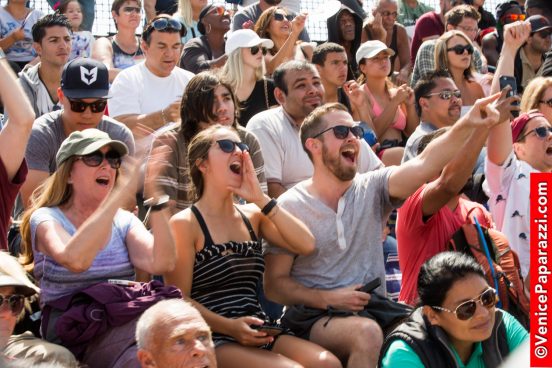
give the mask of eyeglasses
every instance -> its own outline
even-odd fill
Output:
[[[209,11],[208,14],[215,14],[218,16],[222,16],[226,12],[226,8],[222,6],[216,6],[212,8],[213,9]]]
[[[280,13],[274,13],[273,16],[273,20],[278,21],[282,21],[286,20],[291,21],[295,18],[294,17],[293,15],[287,15]]]
[[[0,308],[3,307],[4,303],[7,303],[11,313],[15,316],[19,315],[23,309],[24,305],[24,296],[22,295],[16,294],[14,295],[0,295]]]
[[[92,113],[99,113],[104,111],[106,107],[107,103],[107,99],[100,99],[90,103],[85,102],[81,100],[73,100],[69,99],[70,105],[72,111],[77,113],[81,113],[85,111],[89,106]]]
[[[148,41],[148,36],[152,33],[154,29],[160,32],[167,30],[172,30],[176,31],[180,33],[181,37],[185,36],[187,32],[182,23],[175,19],[171,18],[159,18],[147,25],[146,29],[143,34],[143,39]]]
[[[379,13],[383,16],[381,17],[386,17],[393,16],[391,17],[395,18],[399,15],[398,14],[395,10],[395,12],[384,11]]]
[[[454,47],[448,48],[447,49],[448,52],[453,51],[456,53],[454,54],[460,55],[464,54],[464,51],[467,51],[469,55],[473,54],[474,50],[474,48],[473,46],[468,44],[469,45],[455,45]]]
[[[364,129],[360,126],[351,126],[353,127],[342,125],[338,125],[326,129],[319,133],[312,138],[316,138],[321,135],[330,130],[333,130],[334,136],[338,139],[342,140],[347,138],[350,131],[354,137],[358,139],[364,136]]]
[[[544,104],[548,105],[547,106],[552,108],[552,99],[550,99],[545,101],[543,100],[539,101],[539,103]]]
[[[475,28],[462,26],[459,25],[455,27],[458,29],[459,29],[464,32],[472,32],[477,33],[479,30],[479,28]]]
[[[471,319],[475,313],[477,308],[477,302],[480,302],[485,308],[490,309],[496,305],[497,301],[497,296],[496,291],[492,288],[488,288],[476,298],[466,301],[458,305],[454,311],[449,309],[437,306],[432,306],[431,308],[455,314],[459,320],[464,321]]]
[[[262,51],[262,54],[265,55],[267,54],[267,49],[263,47],[258,46],[254,46],[250,48],[250,51],[253,56],[255,55],[260,51]]]
[[[96,167],[100,166],[104,159],[107,161],[111,168],[115,169],[119,169],[122,161],[121,156],[118,152],[114,150],[110,150],[104,154],[99,150],[86,155],[80,156],[76,159],[82,160],[84,164],[90,167]]]
[[[523,21],[526,19],[526,15],[524,14],[508,14],[506,15],[505,15],[501,18],[500,19],[503,24],[506,24],[514,22],[520,20],[518,21]]]
[[[538,32],[532,33],[540,36],[538,37],[545,39],[550,37],[552,33],[552,31],[550,30],[543,30]]]
[[[236,147],[238,147],[242,152],[249,151],[249,148],[247,144],[241,142],[237,142],[227,139],[222,139],[224,140],[220,140],[216,141],[222,151],[226,153],[232,153],[234,152]]]
[[[431,93],[425,96],[422,96],[427,98],[433,96],[438,95],[440,99],[445,100],[449,100],[453,97],[460,99],[461,97],[461,91],[459,90],[453,90],[455,91],[448,90],[444,90],[439,92]]]
[[[140,14],[141,12],[141,8],[139,7],[134,7],[126,6],[128,7],[123,7],[122,10],[125,14],[129,15],[133,13]]]
[[[517,142],[521,141],[522,140],[526,137],[534,132],[539,139],[543,139],[547,137],[548,133],[552,133],[552,127],[548,126],[541,126],[536,128],[535,128],[526,133],[522,136],[518,138]]]

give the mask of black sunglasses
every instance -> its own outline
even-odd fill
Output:
[[[262,51],[262,54],[265,55],[267,54],[267,49],[263,47],[258,46],[254,46],[250,48],[250,51],[253,56],[255,55],[260,51]]]
[[[454,47],[448,48],[447,47],[447,51],[454,51],[456,55],[461,55],[465,52],[463,51],[467,51],[469,55],[473,54],[474,50],[473,46],[468,44],[469,45],[455,45]]]
[[[534,132],[537,136],[538,138],[543,139],[547,137],[548,133],[552,133],[552,127],[541,126],[536,128],[535,128],[527,132],[522,136],[518,138],[518,142],[522,140],[529,135]]]
[[[7,303],[11,313],[15,316],[19,315],[21,312],[24,306],[24,295],[15,294],[14,295],[4,296],[5,295],[0,295],[0,307],[4,305],[4,303]]]
[[[114,150],[110,150],[104,154],[99,150],[86,155],[80,156],[79,155],[78,159],[82,160],[84,164],[90,167],[96,167],[100,166],[102,162],[106,159],[111,168],[115,169],[119,169],[121,165],[122,160],[121,156],[118,152]]]
[[[425,96],[422,96],[427,98],[436,95],[438,95],[440,99],[445,100],[449,100],[453,97],[460,99],[461,97],[461,91],[459,90],[449,91],[451,90],[445,90],[439,92],[431,93]]]
[[[185,28],[182,23],[175,19],[169,18],[158,18],[149,24],[147,27],[143,38],[147,40],[148,36],[152,33],[154,29],[160,32],[167,30],[173,30],[179,32],[181,37],[185,36],[187,32]]]
[[[224,140],[220,140],[216,141],[222,151],[226,153],[232,153],[234,152],[236,147],[238,147],[242,152],[249,151],[249,148],[247,144],[241,142],[237,142],[227,139],[222,139]]]
[[[454,311],[446,308],[436,306],[432,306],[431,308],[455,314],[458,319],[464,321],[471,319],[475,313],[477,308],[477,302],[480,302],[485,308],[490,309],[496,305],[497,301],[497,296],[496,292],[493,288],[489,288],[482,293],[478,297],[464,302],[458,305]]]
[[[81,113],[85,111],[87,107],[90,107],[92,113],[97,113],[102,112],[105,110],[107,103],[107,99],[100,99],[90,103],[85,102],[81,100],[73,100],[69,99],[70,105],[73,112]]]
[[[334,136],[338,139],[346,139],[351,131],[354,137],[358,139],[364,136],[364,129],[358,125],[353,127],[342,125],[338,125],[326,129],[312,137],[315,138],[330,130],[333,130]]]
[[[287,15],[285,15],[281,13],[274,13],[273,15],[273,19],[277,21],[284,21],[284,19],[288,19],[286,20],[291,21],[294,19],[294,16],[289,14]]]

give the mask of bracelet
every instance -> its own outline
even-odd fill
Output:
[[[169,196],[165,194],[165,195],[160,196],[159,198],[155,198],[153,197],[146,200],[145,200],[143,204],[145,208],[152,212],[160,211],[168,207],[169,203]]]
[[[277,200],[273,198],[260,210],[266,216],[270,213],[277,204]]]
[[[161,114],[163,122],[164,125],[168,123],[167,122],[164,112],[164,109],[162,109],[161,112]]]

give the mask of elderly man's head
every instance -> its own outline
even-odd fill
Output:
[[[209,327],[200,314],[191,304],[180,299],[163,300],[151,307],[140,317],[136,329],[136,338],[138,346],[138,358],[142,367],[177,368],[193,367],[198,366],[212,368],[217,368],[214,348]]]

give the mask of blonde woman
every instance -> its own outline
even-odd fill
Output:
[[[247,29],[243,29],[232,32],[227,41],[225,47],[228,59],[222,71],[222,76],[232,87],[239,101],[240,109],[240,115],[239,120],[240,125],[245,126],[251,117],[258,113],[268,109],[277,104],[274,95],[274,85],[273,81],[265,77],[265,69],[264,56],[271,47],[275,46],[272,40],[260,38],[254,31]]]
[[[454,30],[445,33],[436,41],[435,50],[435,61],[436,69],[448,71],[451,75],[460,92],[463,103],[462,112],[466,111],[474,104],[476,100],[485,97],[483,89],[479,83],[475,80],[475,69],[473,55],[474,51],[474,47],[471,41],[463,32]]]
[[[182,38],[182,43],[183,45],[191,39],[202,36],[198,29],[198,25],[199,15],[201,11],[207,4],[207,0],[178,0],[178,8],[177,12],[173,16],[173,17],[183,23],[185,27],[186,31],[185,35]]]
[[[521,101],[521,112],[528,112],[535,109],[539,110],[552,125],[552,77],[537,77],[530,82],[525,89]]]

